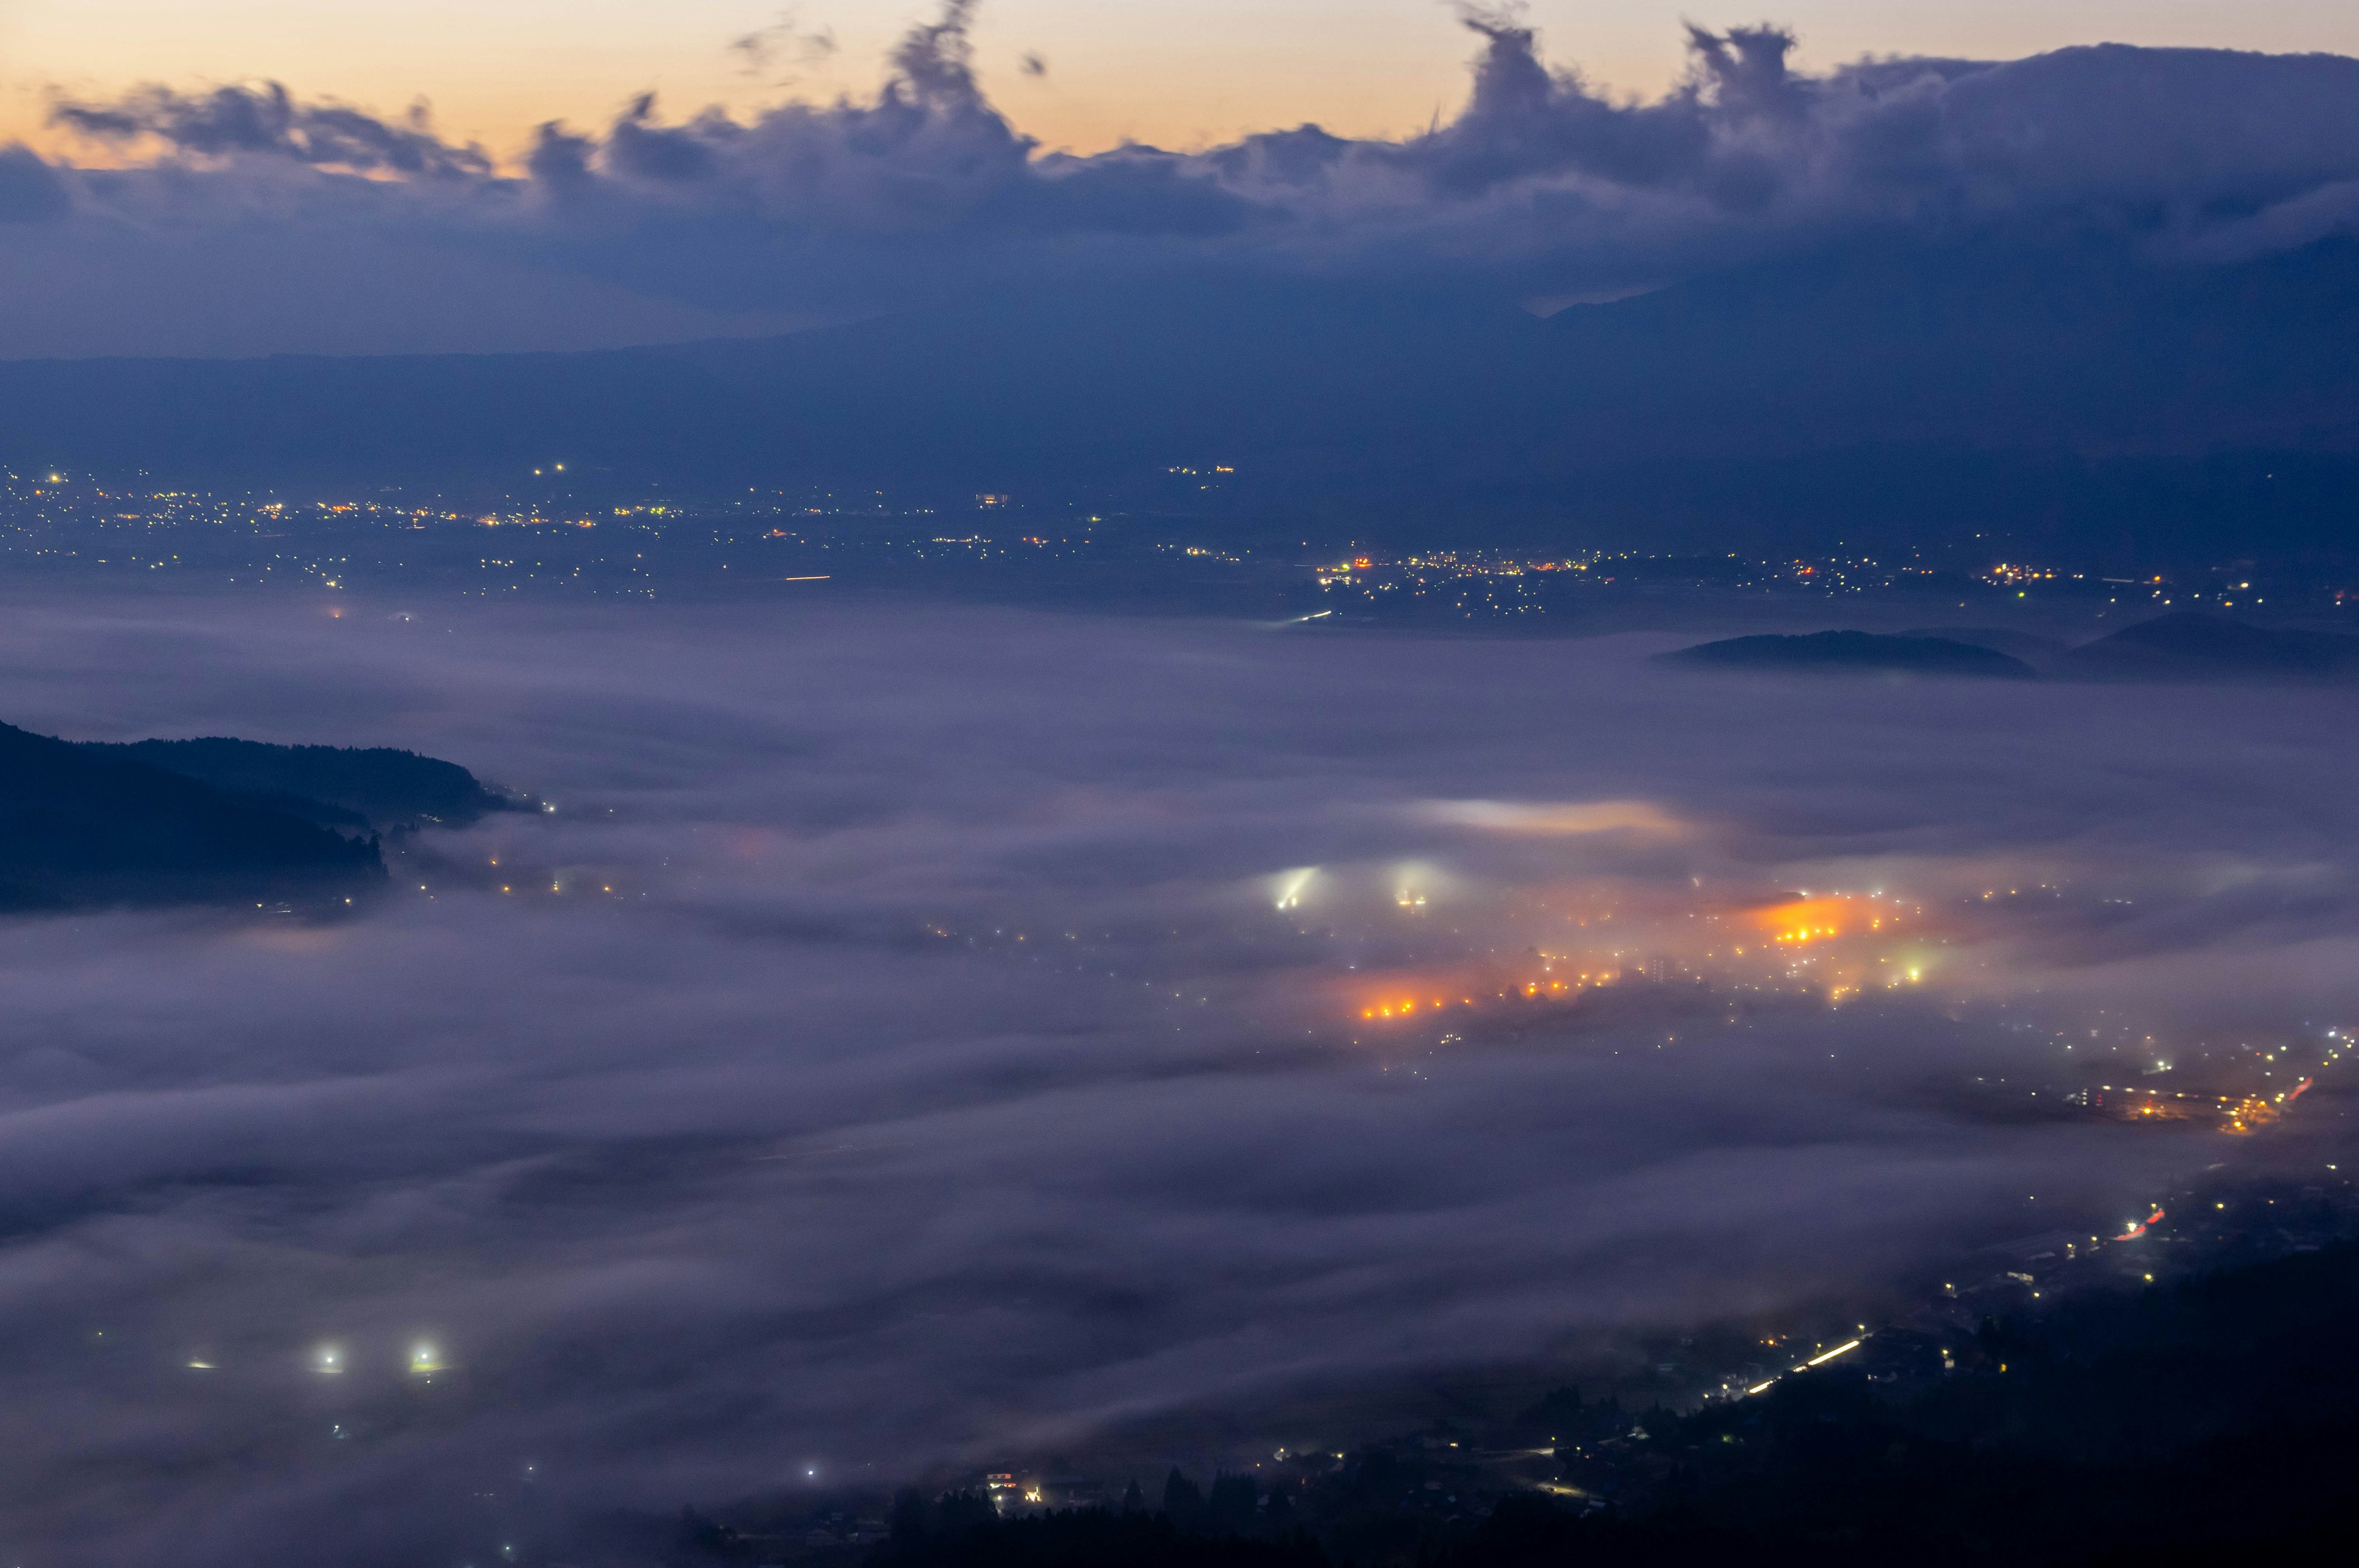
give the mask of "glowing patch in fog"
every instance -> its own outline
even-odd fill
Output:
[[[1687,832],[1687,826],[1648,801],[1522,803],[1473,799],[1470,800],[1433,800],[1419,803],[1413,813],[1424,820],[1507,834],[1541,837],[1576,836],[1619,831],[1676,836]]]
[[[1279,874],[1273,881],[1275,907],[1282,911],[1299,907],[1309,886],[1317,875],[1318,867],[1297,868]]]

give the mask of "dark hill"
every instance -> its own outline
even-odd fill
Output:
[[[386,872],[375,841],[352,838],[261,803],[167,771],[0,724],[0,907],[18,909],[187,902],[237,903],[346,895],[384,883]]]
[[[2359,678],[2359,637],[2326,633],[2262,627],[2220,615],[2186,611],[2159,616],[2070,651],[2050,666],[2054,674],[2092,679],[2171,680],[2345,681]]]
[[[1593,1423],[1587,1442],[1557,1444],[1569,1485],[1482,1498],[1483,1473],[1408,1443],[1366,1448],[1301,1484],[1281,1484],[1257,1510],[1252,1473],[1214,1481],[1239,1493],[1241,1523],[1222,1519],[1181,1476],[1158,1512],[1062,1511],[1012,1519],[963,1491],[932,1501],[904,1492],[867,1568],[1341,1568],[1352,1563],[1452,1568],[2194,1568],[2241,1563],[2325,1563],[2346,1553],[2359,1510],[2348,1476],[2359,1463],[2359,1355],[2345,1326],[2359,1303],[2359,1249],[2332,1242],[2318,1249],[2159,1288],[2090,1298],[2038,1317],[2008,1316],[1919,1339],[1916,1372],[1842,1370],[1786,1380],[1764,1397],[1609,1414],[1569,1391],[1560,1416]],[[753,1544],[691,1513],[682,1518],[680,1561],[701,1547],[713,1563]]]
[[[1713,642],[1658,656],[1663,663],[1693,667],[1816,674],[1904,675],[2006,679],[2033,679],[2035,673],[2025,662],[1991,648],[1935,637],[1879,634],[1854,631],[1831,631],[1807,634],[1763,634]]]
[[[152,740],[125,743],[87,742],[78,748],[90,755],[125,758],[251,797],[322,825],[364,827],[460,826],[512,804],[485,787],[463,766],[397,749],[277,745],[224,737],[176,741]]]

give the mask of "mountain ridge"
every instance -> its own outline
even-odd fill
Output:
[[[1131,497],[1175,463],[1234,466],[1252,491],[1233,518],[1282,535],[1300,515],[1368,515],[1372,528],[1463,515],[1471,526],[1646,528],[1955,532],[1998,513],[2082,545],[2146,532],[2337,542],[2359,465],[2359,243],[2341,237],[2233,265],[2167,264],[2124,245],[1864,244],[1695,278],[1610,304],[1571,306],[1543,320],[1506,301],[1448,288],[1226,276],[989,292],[790,336],[578,352],[335,359],[24,361],[0,364],[0,449],[14,461],[248,483],[492,485],[530,491],[532,469],[560,460],[582,484],[723,492],[786,484],[875,490],[945,503],[978,492]]]

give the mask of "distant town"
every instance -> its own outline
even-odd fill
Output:
[[[280,586],[351,595],[436,589],[488,598],[525,596],[805,598],[905,592],[1118,611],[1234,615],[1321,631],[1349,628],[1551,634],[1684,621],[1702,612],[1810,618],[1837,604],[1955,618],[2060,620],[2097,628],[2164,609],[2213,608],[2317,623],[2359,619],[2359,576],[2310,563],[2239,560],[2148,567],[2029,560],[2002,535],[1878,553],[1704,554],[1602,548],[1535,550],[1385,547],[1321,528],[1291,543],[1272,543],[1266,520],[1249,529],[1216,514],[1105,511],[987,492],[953,506],[821,491],[678,497],[600,497],[567,487],[556,465],[533,476],[547,492],[464,503],[439,495],[165,490],[60,471],[9,471],[0,481],[0,559],[23,582],[60,574],[168,587]]]

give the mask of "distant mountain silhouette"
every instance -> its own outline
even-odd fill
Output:
[[[386,875],[375,840],[347,837],[271,806],[162,769],[0,724],[0,908],[34,909],[125,903],[245,903],[349,895],[383,883]]]
[[[119,757],[166,770],[266,804],[322,825],[385,828],[422,825],[462,826],[488,813],[511,808],[511,801],[484,787],[465,767],[399,749],[276,745],[226,737],[176,741],[151,740],[126,743],[84,742],[78,748],[88,754]]]
[[[1991,648],[1935,637],[1879,634],[1855,631],[1830,631],[1807,634],[1763,634],[1717,641],[1658,656],[1662,663],[1691,667],[1753,670],[1827,675],[1904,675],[2021,680],[2035,678],[2035,671],[2023,661]]]
[[[2215,614],[2187,611],[2160,616],[2071,650],[2050,665],[2056,675],[2090,679],[2337,681],[2359,680],[2359,636],[2258,626]]]
[[[1506,301],[1438,289],[1227,276],[993,292],[786,338],[573,354],[0,363],[0,450],[16,459],[211,481],[495,482],[528,491],[532,468],[561,456],[574,475],[684,488],[803,483],[1039,497],[1141,481],[1180,462],[1236,465],[1260,512],[1231,520],[1277,534],[1320,515],[1433,536],[1457,527],[1645,532],[1648,542],[1810,528],[1855,539],[1882,531],[1981,527],[1995,514],[2061,543],[2343,542],[2359,449],[2359,241],[2340,238],[2234,266],[2161,265],[2121,246],[1865,246],[1694,279],[1641,297],[1534,317]]]

